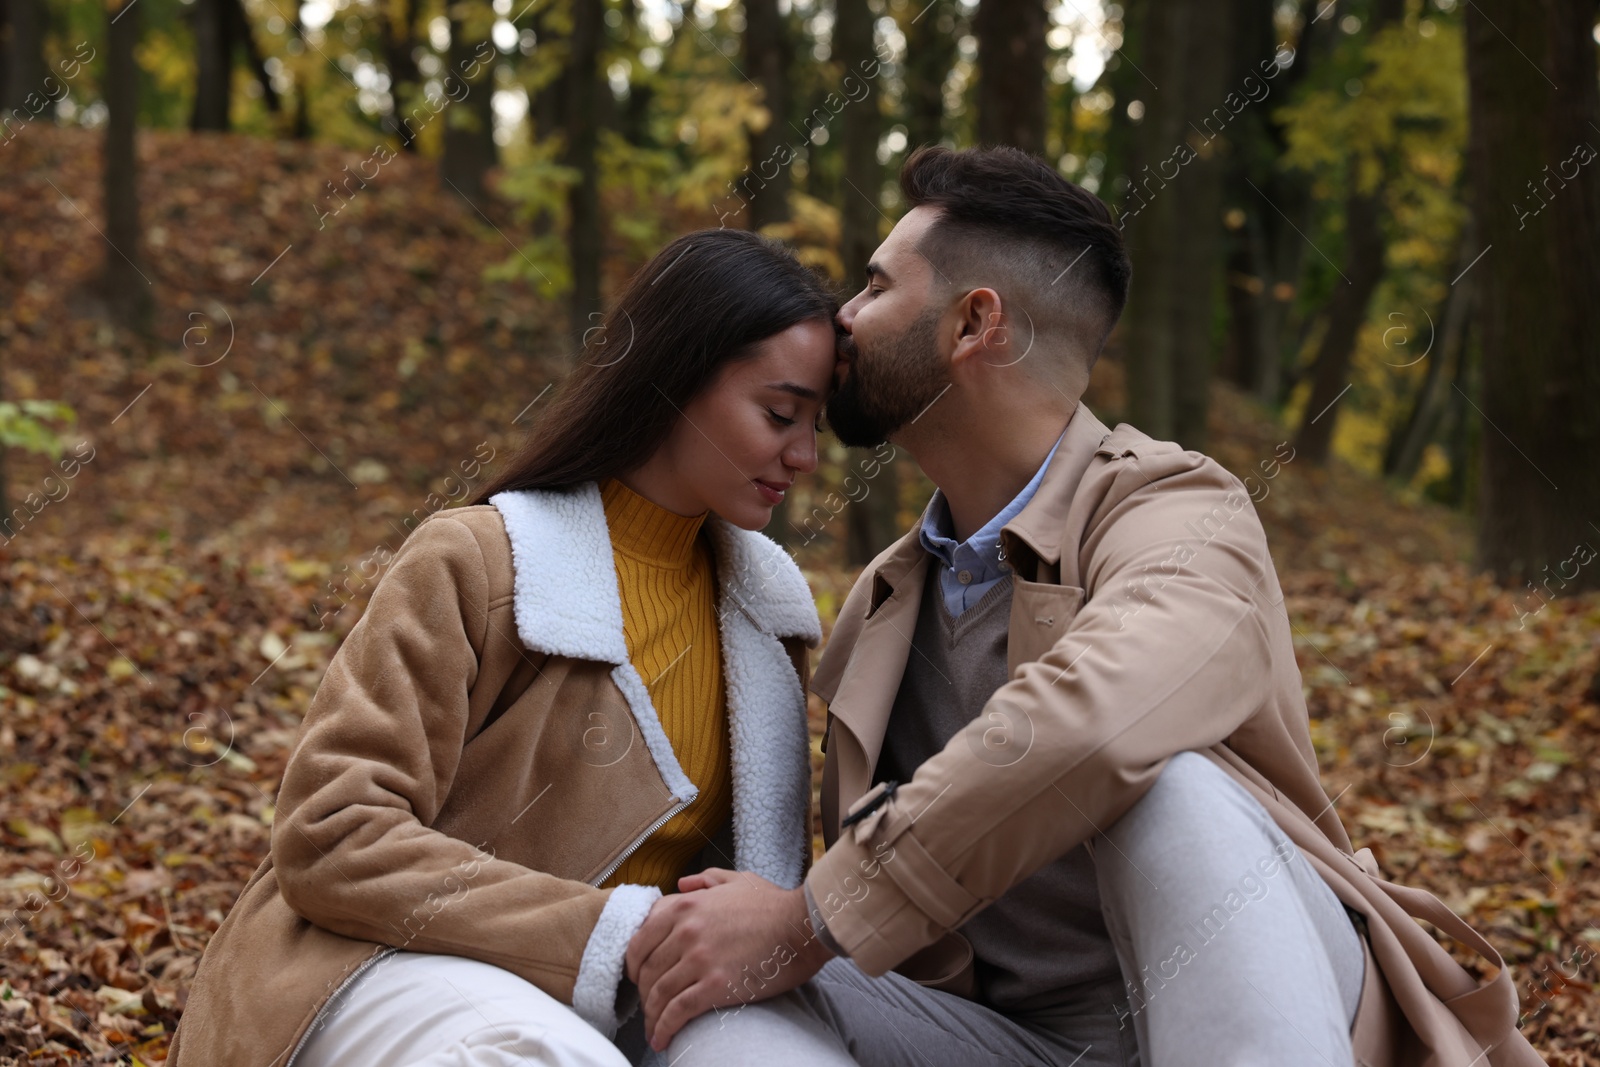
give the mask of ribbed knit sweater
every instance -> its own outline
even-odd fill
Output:
[[[681,871],[731,814],[732,784],[722,659],[717,621],[714,560],[708,538],[701,535],[707,513],[685,517],[660,506],[610,477],[599,482],[618,578],[627,652],[642,678],[681,768],[700,791],[695,801],[656,830],[602,885],[651,884],[673,893]]]

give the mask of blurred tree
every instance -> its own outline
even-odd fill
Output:
[[[240,0],[196,0],[193,12],[196,64],[195,96],[190,125],[195,130],[225,131],[231,128],[233,62],[237,49],[243,45],[251,72],[261,87],[264,100],[269,110],[275,114],[282,110],[279,97],[265,68],[265,60]]]
[[[1009,144],[1038,155],[1044,153],[1046,124],[1045,67],[1047,15],[1044,0],[982,0],[973,19],[973,30],[978,42],[977,114],[977,141],[982,144]]]
[[[1386,246],[1382,222],[1385,188],[1391,163],[1386,152],[1363,153],[1352,150],[1346,165],[1351,170],[1344,207],[1344,256],[1340,285],[1335,286],[1326,311],[1326,326],[1311,368],[1311,390],[1295,439],[1296,454],[1318,465],[1327,461],[1338,416],[1337,403],[1351,384],[1349,374],[1359,331],[1367,317],[1368,306],[1382,276]],[[1404,12],[1404,0],[1376,0],[1366,26],[1374,38],[1393,26],[1396,32],[1408,32],[1397,25]]]
[[[844,107],[841,117],[845,186],[842,191],[840,251],[848,292],[854,292],[879,241],[879,224],[883,214],[877,200],[883,184],[883,169],[876,152],[882,126],[881,95],[876,84],[867,84],[868,95]],[[846,495],[852,502],[846,512],[846,561],[853,566],[865,565],[902,533],[897,526],[897,475],[892,462],[874,466],[876,474],[864,496]],[[876,69],[872,15],[865,0],[838,0],[834,40],[838,61],[848,77],[861,79],[863,69]],[[867,450],[853,449],[847,476],[861,464],[874,462]]]
[[[149,335],[153,305],[150,281],[140,267],[143,258],[138,193],[138,164],[135,139],[139,100],[139,69],[135,57],[141,14],[136,0],[110,0],[107,7],[107,61],[104,88],[107,108],[102,175],[105,207],[105,254],[99,280],[100,290],[113,320],[145,337]]]
[[[1469,159],[1474,182],[1472,208],[1484,249],[1471,271],[1482,273],[1478,318],[1483,354],[1482,492],[1479,502],[1479,546],[1482,560],[1504,584],[1529,583],[1539,598],[1581,588],[1600,588],[1600,463],[1600,184],[1600,90],[1597,85],[1594,0],[1552,0],[1540,4],[1474,0],[1465,13],[1471,120]]]
[[[790,219],[789,198],[792,180],[786,121],[789,107],[789,84],[793,50],[777,0],[745,0],[744,56],[746,77],[760,89],[763,113],[753,117],[747,127],[748,165],[736,183],[746,202],[745,224],[755,232],[769,225],[784,223]],[[781,545],[791,545],[795,535],[790,519],[790,501],[787,497],[773,508],[765,532]]]
[[[1425,325],[1443,306],[1449,284],[1465,264],[1456,263],[1463,222],[1461,162],[1466,142],[1466,84],[1459,19],[1434,12],[1406,14],[1394,0],[1377,0],[1369,6],[1350,5],[1306,31],[1338,38],[1336,46],[1318,46],[1299,93],[1273,111],[1287,140],[1282,162],[1286,174],[1310,183],[1311,211],[1294,224],[1303,262],[1282,327],[1289,355],[1281,396],[1288,397],[1305,436],[1299,452],[1318,462],[1333,451],[1376,474],[1382,471],[1390,428],[1408,421],[1413,398],[1426,383],[1431,365],[1415,356],[1430,350],[1429,361],[1447,358]],[[1447,375],[1433,378],[1433,388],[1450,383]]]
[[[876,70],[879,65],[874,55],[874,20],[866,0],[837,0],[833,42],[836,59],[843,75],[862,87],[865,95],[844,106],[839,121],[845,183],[840,194],[840,254],[847,291],[854,292],[864,275],[865,268],[879,242],[880,221],[884,216],[879,202],[883,184],[883,167],[878,160],[878,145],[883,126],[881,85],[877,79],[863,78],[863,69]]]
[[[1153,83],[1135,133],[1130,191],[1121,218],[1134,267],[1126,324],[1128,419],[1154,438],[1176,440],[1188,448],[1204,448],[1212,358],[1212,337],[1221,245],[1221,144],[1233,110],[1225,99],[1224,81],[1232,31],[1232,11],[1193,0],[1181,1],[1150,8],[1139,31],[1146,62],[1140,64]]]
[[[190,123],[191,129],[221,131],[229,130],[232,95],[232,61],[234,26],[233,13],[236,0],[196,0],[192,13],[195,44],[196,74],[194,105]]]
[[[624,6],[622,44],[628,55],[629,76],[627,98],[621,109],[616,125],[623,138],[635,147],[647,147],[655,144],[650,122],[650,117],[655,90],[646,68],[640,57],[641,51],[652,43],[643,21],[644,12],[642,4],[634,0],[628,0]]]
[[[569,240],[573,283],[570,328],[574,346],[581,345],[584,333],[602,312],[600,280],[602,247],[599,190],[600,177],[597,156],[598,134],[598,98],[602,88],[599,71],[599,56],[604,34],[604,0],[572,0],[572,17],[562,99],[566,109],[564,119],[564,165],[576,172],[576,180],[568,188]]]
[[[1394,428],[1385,451],[1382,473],[1402,484],[1409,484],[1418,473],[1426,447],[1437,435],[1452,401],[1453,368],[1462,367],[1465,357],[1477,281],[1468,268],[1480,250],[1475,229],[1469,225],[1464,227],[1453,276],[1461,279],[1448,287],[1441,305],[1432,317],[1436,327],[1432,350],[1420,357],[1426,364],[1424,378],[1411,400],[1404,423]]]
[[[789,217],[788,196],[792,181],[787,155],[790,72],[793,48],[776,0],[746,0],[744,42],[745,75],[760,88],[765,117],[754,119],[748,128],[749,168],[739,181],[749,201],[746,226],[757,231],[770,224],[785,222]]]
[[[569,80],[567,72],[571,38],[558,33],[555,5],[541,2],[533,7],[528,26],[534,41],[532,55],[518,65],[518,76],[529,96],[527,119],[528,142],[538,175],[532,174],[529,162],[510,168],[509,180],[502,185],[502,191],[524,201],[523,213],[536,240],[551,247],[564,262],[570,255],[558,231],[561,216],[568,201],[566,186],[550,168],[560,166],[558,160],[564,155],[566,103]],[[512,195],[521,189],[534,193],[530,196]]]
[[[489,5],[481,0],[452,0],[448,3],[450,43],[447,52],[447,89],[452,101],[445,107],[443,146],[440,173],[455,191],[480,210],[489,202],[485,178],[497,160],[497,147],[494,139],[492,102],[498,53],[490,38],[495,15]],[[575,0],[578,7],[599,6],[603,0]],[[464,83],[466,96],[457,99],[451,89]]]
[[[46,92],[45,79],[49,73],[45,63],[44,44],[50,14],[45,0],[5,0],[0,25],[0,93],[0,109],[25,108],[28,95]]]
[[[925,144],[939,143],[943,136],[945,105],[944,97],[945,85],[957,54],[957,9],[953,0],[930,0],[932,2],[907,5],[904,12],[911,17],[901,26],[906,38],[902,98],[903,118],[907,131],[907,152]]]
[[[1294,356],[1289,342],[1288,314],[1308,248],[1303,233],[1308,229],[1312,202],[1309,174],[1279,165],[1287,149],[1287,127],[1278,106],[1291,99],[1309,72],[1330,49],[1332,20],[1316,18],[1317,0],[1301,0],[1294,21],[1299,27],[1292,54],[1279,55],[1280,39],[1275,21],[1276,0],[1233,0],[1237,34],[1228,82],[1252,101],[1232,123],[1224,181],[1223,208],[1226,224],[1227,338],[1219,369],[1222,375],[1266,405],[1280,404],[1285,359]]]
[[[551,67],[530,88],[529,134],[534,144],[563,130],[563,117],[566,112],[564,94],[568,81],[564,76],[566,47],[551,27],[551,7],[542,3],[534,10],[530,25],[536,39],[535,54],[551,63]]]
[[[416,0],[377,0],[377,29],[390,83],[390,112],[385,118],[385,126],[391,134],[399,138],[402,150],[417,153],[416,139],[410,126],[402,121],[405,107],[413,100],[419,79],[419,70],[414,55],[417,46],[416,25],[418,14]],[[297,25],[300,5],[295,3]]]
[[[251,73],[260,89],[263,101],[268,111],[275,116],[281,115],[281,100],[266,67],[266,58],[241,0],[233,0],[233,20],[240,40],[245,47],[246,59]]]
[[[289,136],[297,140],[306,141],[311,139],[313,131],[310,117],[312,90],[308,79],[303,76],[296,77],[294,112]],[[288,49],[291,55],[304,54],[308,46],[301,3],[294,3],[290,24],[291,36]]]
[[[1081,44],[1080,35],[1084,31],[1070,32],[1073,9],[1052,5],[1050,29],[1046,36],[1046,43],[1049,47],[1046,58],[1046,129],[1043,156],[1059,165],[1064,155],[1081,151],[1084,139],[1078,129],[1077,102],[1081,92],[1071,74],[1072,58]],[[1059,30],[1062,41],[1061,47],[1051,46],[1051,39]],[[1083,35],[1093,38],[1093,32]]]
[[[1139,65],[1145,58],[1143,43],[1149,0],[1123,0],[1118,30],[1119,44],[1108,58],[1097,87],[1110,93],[1111,101],[1103,145],[1105,179],[1100,195],[1110,203],[1123,204],[1135,170],[1135,132],[1137,124],[1129,114],[1129,105],[1155,89]],[[1144,105],[1142,99],[1137,109],[1142,118]]]

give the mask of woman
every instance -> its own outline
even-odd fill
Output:
[[[744,231],[697,232],[675,240],[637,274],[548,406],[523,453],[469,505],[430,516],[406,540],[330,666],[311,704],[279,792],[270,852],[207,947],[168,1061],[171,1067],[347,1067],[412,1064],[628,1064],[613,1039],[638,1002],[624,971],[625,947],[655,901],[683,875],[713,866],[746,869],[793,889],[809,864],[809,764],[805,709],[807,650],[821,640],[815,604],[795,563],[759,530],[796,475],[816,468],[815,424],[835,373],[834,297],[782,247]]]

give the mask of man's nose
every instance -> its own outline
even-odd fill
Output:
[[[856,300],[852,299],[841,307],[836,317],[837,324],[847,332],[851,332],[856,309]]]

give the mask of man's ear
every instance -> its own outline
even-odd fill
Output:
[[[975,358],[993,362],[1009,353],[1008,336],[1003,306],[999,293],[991,288],[984,287],[971,290],[957,302],[955,332],[951,356],[952,370],[965,365],[967,361]]]

